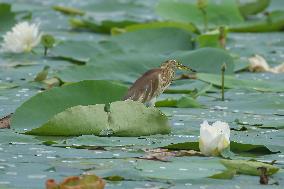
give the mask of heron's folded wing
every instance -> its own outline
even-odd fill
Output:
[[[124,100],[129,99],[136,101],[145,102],[150,101],[157,93],[159,89],[159,85],[160,79],[159,80],[160,74],[160,70],[162,69],[152,69],[154,70],[150,70],[144,74],[138,79],[135,82],[130,88],[124,98]]]

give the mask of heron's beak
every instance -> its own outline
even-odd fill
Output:
[[[194,72],[195,72],[197,71],[187,66],[183,65],[179,63],[180,64],[176,67],[181,70],[186,70]]]

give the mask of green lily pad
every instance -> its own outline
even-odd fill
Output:
[[[267,147],[263,145],[249,144],[245,144],[237,142],[231,141],[230,146],[230,150],[234,153],[241,155],[265,155],[278,153],[278,152],[271,150]],[[162,147],[168,149],[173,150],[192,150],[199,151],[199,143],[197,142],[185,142],[183,143],[172,144],[170,145]]]
[[[77,83],[71,84],[58,88],[54,88],[50,90],[40,93],[34,96],[30,99],[22,104],[16,111],[12,118],[12,127],[18,129],[30,129],[35,128],[45,123],[52,117],[68,108],[78,105],[88,105],[104,103],[109,103],[114,101],[121,100],[125,93],[126,93],[127,87],[113,82],[107,81],[83,81]]]
[[[252,1],[242,0],[237,2],[239,2],[239,9],[242,15],[246,17],[250,15],[253,15],[259,13],[263,11],[269,6],[270,2],[270,0],[254,0]]]
[[[199,50],[189,51],[177,51],[174,53],[167,55],[162,52],[155,52],[156,50],[151,50],[154,52],[145,52],[146,50],[143,49],[144,52],[139,52],[134,51],[130,52],[113,52],[112,55],[114,56],[109,56],[109,53],[104,53],[90,60],[89,65],[77,67],[71,67],[61,71],[56,75],[64,81],[77,81],[89,79],[102,79],[106,80],[110,79],[114,80],[118,80],[126,82],[133,82],[145,72],[149,70],[160,66],[161,63],[168,59],[176,59],[182,62],[182,64],[189,66],[193,68],[199,72],[218,73],[220,72],[221,65],[226,62],[227,66],[227,74],[232,74],[233,72],[234,66],[232,57],[225,51],[221,49],[207,48],[197,49]]]
[[[159,15],[166,19],[182,22],[190,23],[191,22],[200,27],[203,25],[203,15],[201,11],[197,7],[196,0],[184,1],[180,0],[176,1],[168,0],[160,0],[156,10]],[[243,18],[240,14],[236,1],[232,0],[222,0],[220,1],[212,0],[208,1],[208,5],[205,9],[207,12],[209,26],[231,25],[243,22]]]
[[[53,6],[52,8],[56,11],[60,12],[64,14],[71,15],[78,15],[82,16],[86,13],[85,12],[79,9],[74,8],[70,7],[58,6]]]
[[[14,14],[11,10],[11,5],[6,3],[0,3],[0,31],[6,31],[10,29],[16,22],[15,17],[15,12]]]
[[[106,57],[110,58],[114,58],[118,56],[122,56],[127,58],[126,52],[128,55],[137,56],[135,54],[144,52],[151,53],[152,56],[159,54],[171,53],[177,50],[190,50],[194,48],[193,44],[191,43],[191,39],[194,34],[181,29],[173,28],[158,28],[154,29],[146,29],[130,32],[129,32],[111,37],[107,40],[102,41],[98,43],[91,42],[87,41],[66,41],[59,44],[57,46],[50,50],[50,54],[54,57],[61,57],[67,59],[76,60],[84,62],[88,62],[92,57],[92,61],[96,60],[101,61],[101,59]],[[151,41],[151,46],[149,46],[149,41]],[[146,58],[145,53],[142,58]],[[140,61],[137,57],[135,61]],[[114,56],[109,56],[110,53]],[[175,38],[171,37],[175,35]]]
[[[109,112],[106,112],[104,104],[91,105],[87,106],[76,106],[68,109],[52,117],[49,121],[38,128],[33,129],[29,131],[25,134],[53,136],[70,136],[87,135],[128,136],[143,136],[157,134],[167,134],[170,132],[170,128],[167,117],[155,108],[148,108],[141,103],[132,101],[118,101],[110,104]]]
[[[225,179],[229,180],[233,178],[236,173],[236,170],[234,169],[230,169],[223,171],[223,172],[212,175],[207,178],[218,179]]]
[[[237,160],[229,160],[223,159],[219,161],[227,168],[230,169],[234,169],[236,170],[238,174],[242,174],[259,176],[260,175],[260,171],[256,168],[263,167],[267,169],[267,173],[268,175],[272,175],[278,172],[279,170],[279,168],[275,166],[268,164],[260,162],[255,161]]]
[[[71,18],[69,21],[69,23],[73,29],[84,29],[95,32],[100,33],[110,33],[112,29],[112,28],[116,27],[121,28],[138,23],[137,21],[127,20],[116,21],[112,20],[104,20],[99,22],[99,21],[94,20],[85,18],[81,19],[77,18]]]
[[[169,107],[186,108],[202,108],[205,106],[201,104],[197,101],[197,100],[189,96],[184,96],[178,99],[164,99],[166,100],[157,101],[155,104],[156,107]]]
[[[225,76],[225,88],[233,88],[246,89],[250,89],[265,92],[283,92],[284,90],[283,84],[279,82],[272,82],[252,80],[238,79],[236,77],[232,76]],[[212,74],[202,73],[198,73],[197,76],[198,79],[205,82],[210,83],[216,86],[221,87],[221,75]]]
[[[198,29],[193,24],[189,23],[172,22],[170,21],[163,21],[158,22],[153,22],[145,23],[135,24],[127,26],[124,28],[121,29],[127,32],[129,32],[144,29],[164,28],[177,28],[185,30],[189,32],[199,33]]]
[[[276,10],[278,11],[273,11],[268,14],[270,15],[268,15],[261,20],[251,21],[245,22],[245,23],[233,26],[232,26],[228,29],[233,32],[268,32],[279,31],[283,30],[284,24],[284,11],[280,10]]]

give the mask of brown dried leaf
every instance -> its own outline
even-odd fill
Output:
[[[11,120],[11,118],[12,114],[10,114],[0,119],[0,129],[10,128]]]
[[[166,162],[169,161],[169,158],[174,157],[191,156],[202,156],[202,154],[200,152],[192,150],[187,150],[171,151],[167,149],[164,149],[158,148],[156,149],[146,150],[147,154],[145,156],[141,157],[140,158],[140,159],[153,160]]]
[[[62,182],[58,184],[52,179],[47,180],[46,183],[46,189],[104,189],[105,185],[105,181],[99,177],[95,175],[85,175],[81,176],[72,176],[65,178]]]
[[[257,168],[260,172],[260,178],[259,183],[263,185],[267,185],[269,181],[269,178],[267,174],[267,168],[263,167],[259,167]]]

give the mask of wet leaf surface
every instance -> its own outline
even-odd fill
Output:
[[[43,46],[39,45],[32,54],[13,54],[0,52],[0,118],[16,111],[12,124],[12,129],[0,129],[0,188],[44,188],[45,182],[49,177],[59,181],[71,175],[94,174],[106,179],[106,188],[122,189],[129,188],[191,188],[258,189],[260,185],[260,177],[241,174],[246,172],[240,169],[235,176],[233,171],[226,172],[220,161],[221,157],[214,158],[198,156],[196,141],[198,141],[200,124],[205,120],[212,122],[219,120],[228,122],[231,128],[231,153],[224,152],[224,157],[231,158],[239,168],[241,161],[248,161],[252,159],[270,164],[281,169],[272,176],[268,176],[269,181],[265,188],[283,188],[284,149],[283,74],[261,73],[247,73],[248,58],[257,54],[263,57],[271,68],[283,64],[283,32],[277,30],[282,28],[283,0],[272,0],[267,8],[263,10],[266,5],[264,0],[252,5],[247,5],[248,1],[239,6],[233,1],[226,1],[218,12],[211,14],[214,7],[210,6],[208,16],[210,21],[209,27],[213,29],[220,24],[230,24],[229,28],[245,32],[252,31],[257,33],[236,33],[228,32],[226,50],[214,48],[200,48],[195,39],[204,31],[203,18],[194,6],[197,1],[163,1],[103,0],[71,1],[3,0],[0,6],[0,41],[3,42],[3,36],[16,22],[24,20],[40,23],[41,32],[54,36],[56,40],[55,47],[49,50],[47,58],[43,56]],[[185,97],[191,98],[186,108],[168,107],[158,107],[170,120],[171,133],[163,135],[155,135],[136,137],[102,137],[91,135],[64,137],[23,135],[17,132],[34,128],[45,123],[55,115],[67,109],[78,105],[103,104],[121,99],[127,89],[124,85],[118,84],[116,80],[131,84],[145,71],[158,66],[167,59],[179,59],[184,65],[189,65],[196,69],[200,78],[186,72],[177,72],[177,78],[166,92],[159,97],[158,101],[162,102],[166,99],[180,100]],[[95,28],[108,33],[94,33],[86,27],[72,29],[69,19],[96,23]],[[221,101],[220,78],[220,65],[227,62],[225,101]],[[53,6],[70,7],[82,10],[85,14],[74,17],[53,10]],[[45,66],[51,66],[45,83],[31,82]],[[196,144],[189,149],[164,149],[165,146],[178,146],[182,144]],[[50,82],[59,77],[64,82],[62,86],[49,89]],[[258,175],[257,168],[260,164],[244,165],[251,168],[249,172]],[[230,178],[234,176],[231,180],[207,178],[213,175],[220,178]],[[210,41],[207,37],[203,46],[212,46]],[[103,79],[109,81],[81,81],[87,79]],[[205,106],[192,108],[192,102]],[[165,10],[167,4],[173,5],[169,11]],[[221,16],[229,10],[231,16]],[[189,20],[194,13],[200,16]],[[179,12],[176,6],[184,5]],[[258,31],[272,31],[276,32],[262,33]],[[213,35],[215,44],[218,35]],[[240,12],[247,17],[242,19]],[[71,84],[67,82],[79,82]]]

